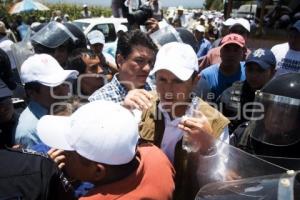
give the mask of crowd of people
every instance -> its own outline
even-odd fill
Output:
[[[34,28],[29,40],[35,53],[27,57],[18,70],[14,64],[16,57],[11,50],[10,32],[4,22],[0,22],[0,199],[84,199],[91,200],[128,199],[132,200],[143,199],[163,200],[172,199],[194,199],[201,186],[208,182],[200,174],[203,165],[208,170],[215,170],[215,163],[200,162],[223,151],[220,144],[231,145],[266,161],[266,165],[279,166],[285,169],[299,170],[300,120],[300,21],[295,21],[289,29],[285,44],[277,44],[271,49],[263,48],[249,49],[247,45],[251,29],[249,21],[243,18],[222,19],[223,15],[204,14],[188,17],[181,5],[172,19],[164,20],[164,14],[159,8],[160,2],[154,0],[144,3],[156,13],[142,24],[133,21],[127,29],[118,30],[115,57],[104,51],[105,37],[101,31],[93,30],[86,35],[73,23],[55,19]],[[225,170],[225,178],[218,181],[228,181],[246,178],[238,171]],[[86,4],[82,13],[82,17],[91,17]],[[141,5],[128,12],[137,12]],[[126,1],[126,6],[133,6],[131,1]]]

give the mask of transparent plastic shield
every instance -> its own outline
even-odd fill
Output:
[[[78,42],[78,38],[73,35],[63,24],[54,21],[50,22],[35,34],[30,39],[46,47],[54,49],[65,43],[68,39],[72,39],[71,40],[74,44]]]
[[[300,158],[295,158],[283,157],[279,157],[263,155],[256,155],[260,158],[262,158],[262,159],[275,164],[291,170],[300,170]]]
[[[215,152],[211,153],[208,155],[204,156],[200,154],[188,154],[187,156],[185,178],[183,181],[188,182],[190,188],[186,195],[185,199],[190,199],[191,197],[195,197],[200,188],[207,184],[216,182],[220,182],[244,179],[245,178],[260,176],[283,173],[287,171],[287,169],[263,160],[225,143],[215,140]]]
[[[25,60],[29,57],[34,54],[34,50],[32,44],[31,46],[30,38],[31,32],[30,28],[27,32],[27,34],[21,42],[15,43],[11,45],[11,47],[13,58],[15,62],[17,69],[20,75],[20,70],[21,66]]]
[[[255,101],[263,106],[265,112],[254,112],[252,117],[254,120],[250,123],[250,127],[251,137],[256,140],[269,145],[278,146],[285,146],[292,145],[300,141],[300,100],[261,92],[257,92]]]
[[[300,198],[300,194],[299,173],[291,171],[283,174],[264,176],[249,178],[241,180],[224,182],[212,183],[207,185],[200,189],[195,199],[196,200],[260,200],[292,200]]]
[[[281,167],[268,162],[261,159],[251,154],[249,154],[241,150],[220,141],[216,141],[216,147],[217,151],[214,155],[208,156],[198,156],[197,173],[198,181],[200,185],[198,186],[202,186],[208,183],[208,182],[223,181],[234,179],[238,179],[250,177],[260,176],[268,174],[281,173],[286,171],[287,169]]]
[[[183,42],[179,34],[173,26],[168,25],[164,27],[159,29],[159,30],[149,35],[154,42],[159,48],[165,44],[172,42]]]

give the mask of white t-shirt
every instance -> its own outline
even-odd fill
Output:
[[[300,51],[295,51],[290,49],[288,43],[282,43],[284,44],[279,44],[274,46],[271,50],[274,54],[275,55],[277,64],[276,67],[277,70],[276,75],[292,72],[300,72]]]
[[[184,132],[180,129],[178,127],[179,122],[181,121],[181,117],[176,118],[172,120],[170,119],[169,115],[161,106],[159,103],[158,108],[162,113],[164,117],[165,128],[161,146],[162,151],[164,152],[172,163],[174,163],[175,151],[176,144],[180,141],[183,136]],[[229,136],[228,127],[226,126],[223,131],[219,138],[219,140],[220,140],[226,143],[229,143]]]

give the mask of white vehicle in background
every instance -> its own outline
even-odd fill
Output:
[[[104,34],[106,43],[104,47],[104,50],[110,48],[111,44],[113,46],[117,39],[117,34],[116,34],[119,29],[120,24],[121,25],[126,25],[124,26],[128,27],[128,22],[126,18],[108,18],[101,17],[97,18],[92,18],[78,19],[73,21],[72,23],[79,27],[84,33],[86,35],[90,32],[94,30],[98,30],[102,32]]]

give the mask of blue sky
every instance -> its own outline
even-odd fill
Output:
[[[182,5],[185,7],[201,7],[203,3],[202,4],[203,0],[161,0],[162,4],[167,7],[171,6],[175,6]],[[55,3],[59,2],[72,3],[82,4],[86,3],[88,4],[106,6],[106,7],[110,6],[111,0],[43,0],[49,3]]]

